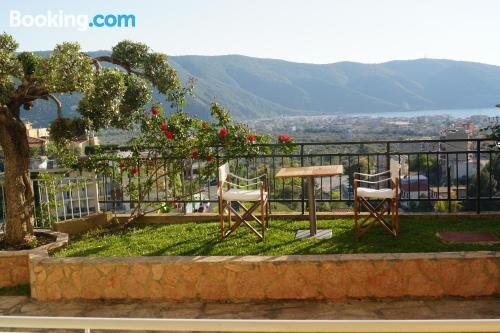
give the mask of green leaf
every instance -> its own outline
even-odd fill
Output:
[[[49,57],[41,60],[37,74],[43,81],[50,92],[58,93],[75,92],[83,92],[91,87],[94,74],[94,68],[92,60],[90,57],[80,52],[80,45],[77,43],[71,43],[67,42],[57,46]]]
[[[102,69],[95,78],[91,89],[87,89],[84,96],[80,101],[77,110],[80,114],[91,122],[91,128],[95,130],[108,127],[112,125],[120,125],[113,122],[119,115],[123,98],[127,89],[125,83],[127,74],[114,67],[109,69]]]

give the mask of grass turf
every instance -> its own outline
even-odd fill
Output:
[[[478,220],[450,220],[435,218],[422,220],[406,218],[401,218],[401,236],[399,240],[395,240],[380,227],[376,226],[359,241],[355,241],[353,234],[353,219],[341,219],[318,221],[318,228],[329,228],[333,230],[333,238],[324,240],[295,239],[296,230],[308,228],[310,223],[278,220],[271,220],[265,241],[261,241],[243,225],[237,231],[224,241],[220,241],[218,225],[214,223],[198,223],[171,225],[147,225],[135,226],[128,229],[95,230],[84,235],[73,238],[65,249],[53,255],[56,257],[95,256],[152,256],[175,255],[193,256],[200,255],[286,255],[309,254],[366,253],[468,251],[485,250],[500,250],[500,244],[490,245],[456,245],[444,244],[434,234],[439,231],[489,231],[500,236],[500,221],[492,219]]]

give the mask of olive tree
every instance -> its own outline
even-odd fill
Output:
[[[6,242],[11,245],[20,244],[26,234],[32,234],[34,225],[33,204],[34,197],[29,172],[29,149],[26,128],[22,120],[22,112],[32,110],[35,100],[45,100],[53,102],[57,115],[50,126],[51,139],[59,143],[67,142],[91,130],[97,130],[111,127],[123,129],[129,128],[144,112],[144,106],[151,102],[153,88],[157,89],[175,107],[183,104],[189,87],[182,87],[175,70],[169,65],[165,54],[152,52],[146,45],[129,41],[123,41],[114,46],[110,55],[93,58],[81,51],[78,43],[64,43],[57,45],[48,57],[40,57],[28,52],[17,53],[18,44],[11,35],[0,34],[0,144],[4,152],[5,164],[5,191],[7,206]],[[77,93],[81,94],[77,110],[79,116],[74,118],[65,118],[62,113],[59,95]],[[113,65],[103,67],[104,62]]]

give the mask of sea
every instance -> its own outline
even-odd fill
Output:
[[[357,116],[386,117],[406,117],[410,118],[422,116],[447,116],[461,118],[466,118],[471,116],[480,115],[491,117],[500,117],[500,108],[484,108],[482,109],[453,109],[431,110],[407,111],[383,112],[377,112],[366,114],[367,113],[350,114],[348,115]]]

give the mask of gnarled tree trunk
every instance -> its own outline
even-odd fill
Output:
[[[25,235],[33,233],[34,224],[33,203],[33,191],[29,171],[29,148],[27,135],[25,126],[21,120],[13,117],[11,118],[5,118],[0,121],[0,144],[4,152],[5,162],[5,180],[4,185],[7,211],[6,242],[11,245],[15,245],[21,243]]]

